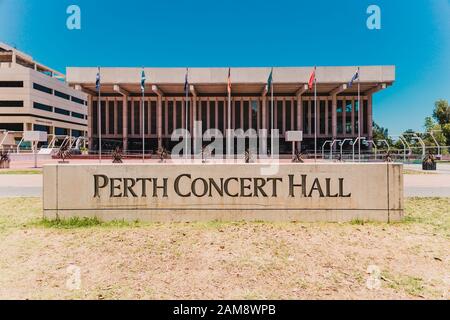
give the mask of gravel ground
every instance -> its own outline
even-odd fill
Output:
[[[361,224],[357,222],[345,224],[255,223],[133,224],[122,223],[81,227],[76,225],[56,225],[40,221],[41,203],[39,199],[0,199],[0,299],[448,299],[450,291],[450,199],[407,199],[407,214],[404,222],[392,224]],[[67,283],[79,270],[80,288]]]

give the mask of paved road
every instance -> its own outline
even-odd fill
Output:
[[[0,175],[0,197],[42,197],[42,175]]]
[[[450,197],[450,170],[449,173],[414,175],[404,175],[405,197]],[[0,175],[0,198],[11,197],[42,197],[42,175]]]

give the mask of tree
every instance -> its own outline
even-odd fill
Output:
[[[374,121],[373,126],[373,140],[375,141],[386,140],[391,146],[393,143],[392,139],[393,138],[389,137],[389,133],[388,129],[380,126],[376,123]],[[381,145],[382,148],[386,147],[385,145]]]
[[[439,126],[439,130],[442,130],[442,132],[446,139],[446,141],[445,145],[450,145],[450,107],[448,103],[448,101],[441,99],[437,101],[436,100],[435,107],[433,113],[433,117]]]

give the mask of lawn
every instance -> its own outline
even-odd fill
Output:
[[[167,224],[114,222],[102,223],[94,219],[61,221],[46,221],[41,219],[42,204],[39,198],[22,199],[0,199],[0,299],[267,299],[447,299],[450,286],[450,198],[406,199],[406,214],[403,222],[390,224],[353,222],[349,223],[224,223],[220,222]],[[73,270],[79,270],[81,280],[79,290],[67,285],[74,275]]]
[[[42,174],[42,170],[40,169],[0,169],[0,175],[33,175]]]

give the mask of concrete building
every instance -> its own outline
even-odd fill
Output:
[[[15,131],[19,132],[26,131],[45,131],[51,135],[67,135],[76,137],[87,135],[87,94],[71,88],[64,81],[64,75],[37,62],[31,57],[5,44],[0,43],[0,130]]]
[[[281,138],[288,130],[301,130],[304,134],[304,140],[301,146],[302,150],[312,150],[314,146],[315,126],[313,122],[317,121],[317,133],[320,147],[325,140],[342,139],[355,139],[358,135],[358,126],[361,126],[361,136],[372,139],[373,107],[373,94],[392,85],[395,80],[395,66],[368,66],[360,68],[361,107],[358,103],[358,85],[347,86],[356,71],[357,67],[318,67],[316,72],[317,84],[317,120],[314,116],[314,91],[309,89],[307,84],[313,69],[309,67],[274,68],[273,76],[274,90],[274,127],[280,130]],[[160,146],[171,147],[170,137],[174,128],[184,128],[186,116],[184,91],[186,68],[146,68],[146,86],[144,115],[141,110],[141,68],[101,68],[101,104],[103,149],[111,149],[117,145],[127,150],[141,150],[142,130],[145,130],[146,145],[148,150],[154,150]],[[267,83],[271,68],[231,68],[232,91],[231,106],[232,129],[271,129],[271,95]],[[192,133],[193,120],[203,120],[203,129],[216,128],[225,133],[227,122],[228,94],[227,96],[228,68],[191,68],[189,72],[189,128]],[[97,68],[84,68],[70,67],[66,69],[67,82],[76,89],[88,94],[88,135],[92,149],[98,149],[98,99],[95,84]],[[282,138],[280,144],[280,153],[290,152],[292,146]],[[145,116],[145,128],[142,128],[142,116]]]

